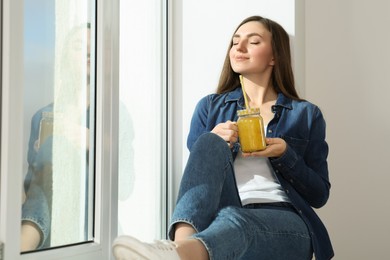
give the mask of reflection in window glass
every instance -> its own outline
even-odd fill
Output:
[[[95,2],[90,0],[25,0],[24,72],[25,77],[24,120],[26,126],[32,126],[24,128],[26,158],[22,212],[21,250],[26,251],[92,241],[93,211],[94,143],[94,117],[95,108],[94,97],[94,52]]]

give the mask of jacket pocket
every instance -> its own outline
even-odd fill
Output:
[[[300,156],[303,156],[306,150],[309,140],[296,138],[284,135],[284,136],[280,137],[285,140],[288,145]]]

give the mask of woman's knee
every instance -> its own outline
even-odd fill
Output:
[[[210,154],[212,155],[217,153],[218,155],[223,154],[231,154],[231,152],[228,143],[219,136],[213,133],[208,132],[210,133],[205,133],[200,136],[199,137],[191,150],[191,152],[197,151],[201,151],[203,153]]]

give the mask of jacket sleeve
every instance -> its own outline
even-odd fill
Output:
[[[209,96],[207,96],[203,98],[197,103],[191,121],[189,134],[187,140],[187,146],[190,151],[193,145],[196,141],[200,135],[209,131],[211,129],[207,129],[208,123],[209,104],[210,104],[209,100]]]
[[[281,175],[312,207],[319,208],[325,205],[329,197],[330,185],[328,173],[327,157],[328,155],[328,145],[325,139],[325,131],[326,125],[322,114],[318,107],[316,107],[312,115],[312,122],[310,126],[309,138],[302,143],[303,140],[294,140],[293,138],[283,137],[287,144],[287,149],[281,157],[277,158],[271,158],[270,160],[277,175]],[[304,152],[301,154],[297,152],[304,145]]]

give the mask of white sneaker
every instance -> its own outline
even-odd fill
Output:
[[[128,236],[119,236],[114,240],[113,245],[113,253],[116,260],[181,260],[176,250],[177,245],[174,242],[165,240],[158,240],[153,243],[145,243],[140,241],[135,238]]]

